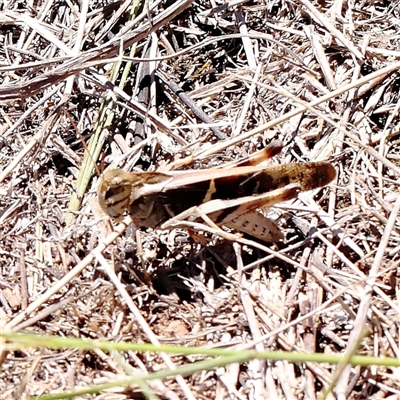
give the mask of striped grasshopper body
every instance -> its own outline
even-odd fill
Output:
[[[273,144],[229,168],[216,168],[184,171],[158,172],[129,172],[119,169],[108,170],[102,175],[98,188],[100,207],[113,218],[120,219],[126,210],[136,225],[154,228],[159,227],[167,221],[193,207],[197,207],[211,218],[215,223],[236,229],[268,242],[275,242],[283,238],[279,228],[270,220],[256,210],[261,208],[270,207],[279,202],[295,198],[300,191],[305,191],[325,186],[333,180],[336,175],[334,167],[328,162],[311,162],[276,165],[267,167],[258,165],[259,162],[276,154],[281,147],[280,141]]]

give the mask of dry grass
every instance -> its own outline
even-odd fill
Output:
[[[134,24],[130,23],[131,3],[123,2],[23,2],[4,0],[0,7],[0,146],[1,240],[0,251],[0,313],[7,330],[74,337],[201,346],[224,346],[334,354],[359,352],[366,355],[399,357],[397,274],[400,232],[399,209],[399,82],[398,78],[400,2],[356,2],[351,9],[347,2],[269,1],[239,2],[230,6],[203,0],[153,3],[139,12]],[[122,224],[114,234],[96,209],[97,169],[86,192],[78,195],[80,208],[68,226],[65,219],[84,154],[96,123],[101,129],[97,141],[107,164],[113,162],[128,170],[134,165],[150,171],[191,155],[194,163],[184,168],[206,168],[253,153],[274,138],[285,142],[284,152],[272,162],[325,159],[333,161],[339,175],[331,187],[300,195],[300,199],[270,211],[285,233],[285,243],[267,246],[242,238],[233,246],[205,231],[189,238],[186,230],[142,231],[144,269],[138,256],[132,228]],[[324,386],[337,379],[335,394],[339,399],[400,398],[398,371],[375,368],[336,369],[333,365],[252,362],[155,384],[152,388],[161,398],[224,399],[315,399]],[[100,352],[33,350],[3,353],[0,390],[4,399],[21,398],[121,378],[126,372],[116,358]],[[166,358],[126,353],[126,362],[134,369],[144,372],[189,362],[181,357]],[[126,63],[121,55],[135,57],[122,88],[112,85],[111,63]],[[126,399],[137,396],[132,392],[116,390],[93,398]],[[104,98],[110,101],[105,113],[98,113]]]

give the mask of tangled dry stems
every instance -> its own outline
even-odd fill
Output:
[[[130,23],[130,2],[82,4],[82,9],[71,9],[69,4],[35,2],[29,10],[17,9],[15,3],[4,1],[1,9],[1,150],[0,154],[1,232],[0,258],[2,319],[7,329],[62,336],[203,346],[223,346],[333,353],[355,352],[361,337],[361,354],[397,357],[398,349],[397,267],[399,243],[398,94],[398,2],[355,2],[354,8],[335,9],[334,4],[301,0],[294,2],[246,2],[214,9],[209,1],[179,1],[172,5],[154,2]],[[206,168],[250,154],[274,138],[285,142],[285,150],[274,162],[323,159],[333,160],[338,173],[337,181],[327,189],[301,195],[299,200],[270,211],[285,232],[286,243],[269,247],[243,238],[235,246],[209,234],[204,224],[203,233],[190,238],[185,229],[141,233],[143,270],[127,220],[113,233],[95,206],[96,171],[87,191],[78,195],[82,206],[69,226],[64,221],[81,163],[104,98],[111,102],[105,109],[114,114],[101,131],[107,133],[99,138],[106,163],[114,162],[128,169],[135,165],[147,169],[164,168],[190,155],[193,168]],[[323,386],[336,381],[336,397],[352,399],[399,397],[396,370],[346,368],[338,371],[331,365],[252,362],[186,378],[152,383],[152,389],[164,398],[316,398]],[[112,380],[127,374],[113,356],[99,352],[30,350],[4,354],[0,383],[4,398],[19,398]],[[142,372],[189,362],[187,358],[126,355],[126,362]],[[112,83],[111,64],[132,61],[124,88]],[[117,391],[106,398],[131,398],[134,393]]]

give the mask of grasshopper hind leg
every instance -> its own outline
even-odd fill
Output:
[[[275,243],[279,241],[284,239],[284,236],[277,224],[273,221],[257,211],[255,211],[242,215],[224,224],[229,228],[231,228],[243,233],[245,233],[264,242]]]

